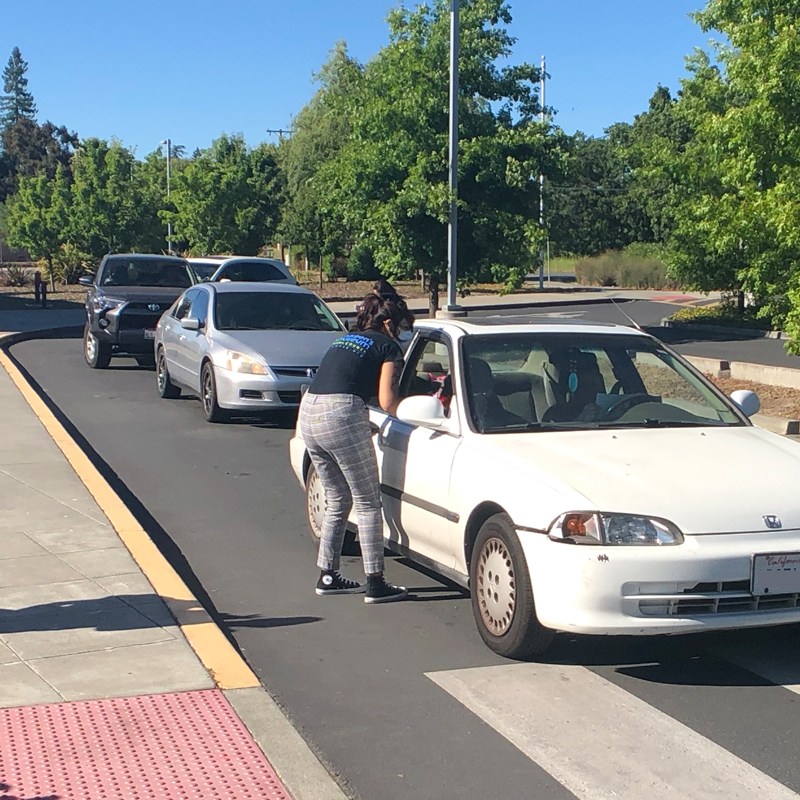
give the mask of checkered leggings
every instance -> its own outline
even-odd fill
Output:
[[[383,525],[379,476],[376,457],[372,442],[368,411],[360,397],[348,394],[314,395],[308,392],[304,395],[299,412],[299,430],[325,491],[326,505],[317,565],[324,570],[338,570],[348,516],[354,504],[357,514],[359,539],[366,575],[383,572]]]

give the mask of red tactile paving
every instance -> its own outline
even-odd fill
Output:
[[[204,691],[0,709],[0,800],[216,800],[291,800],[288,793],[243,724],[219,690]]]

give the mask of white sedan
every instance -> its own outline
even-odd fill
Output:
[[[649,635],[772,625],[800,622],[800,446],[752,425],[747,417],[759,409],[753,392],[737,392],[728,400],[686,361],[654,338],[622,326],[553,324],[484,327],[455,321],[423,321],[407,353],[397,417],[370,408],[382,484],[386,546],[470,589],[476,624],[485,643],[498,654],[521,659],[543,653],[557,633]],[[318,532],[325,498],[298,432],[290,442],[291,466],[307,490],[309,523]]]

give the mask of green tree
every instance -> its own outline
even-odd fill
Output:
[[[54,280],[53,258],[69,235],[71,212],[71,198],[68,175],[63,167],[59,165],[54,179],[50,180],[45,174],[21,178],[17,193],[8,200],[6,224],[9,244],[13,247],[24,248],[34,259],[46,261],[48,273],[52,284]]]
[[[28,80],[26,76],[28,65],[22,58],[21,53],[18,47],[14,47],[5,68],[2,73],[4,94],[0,98],[0,127],[6,129],[22,118],[35,119],[37,110],[32,95],[27,89]]]
[[[270,144],[262,144],[252,150],[248,148],[242,136],[223,135],[213,143],[212,147],[190,161],[182,172],[176,175],[171,197],[175,210],[162,212],[163,221],[172,220],[177,237],[185,239],[193,252],[206,254],[231,252],[247,255],[255,254],[266,244],[274,240],[279,220],[281,178],[277,163],[277,147]]]
[[[110,144],[100,139],[86,139],[81,145],[72,160],[73,167],[71,241],[96,259],[110,251],[159,251],[164,249],[164,231],[158,216],[158,208],[146,203],[147,193],[140,171],[140,166],[129,149],[115,141]]]

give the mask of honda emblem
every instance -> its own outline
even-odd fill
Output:
[[[779,517],[772,515],[766,515],[762,517],[766,526],[771,529],[778,529],[782,528],[782,523]]]

